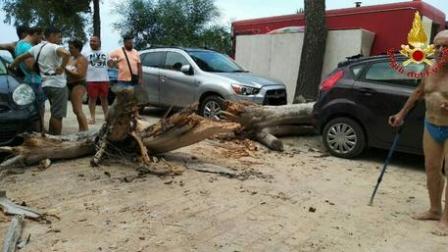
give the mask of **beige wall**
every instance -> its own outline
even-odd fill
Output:
[[[422,19],[422,24],[424,28],[425,32],[427,36],[427,44],[432,43],[432,41],[430,41],[432,32],[432,27],[433,21],[427,17],[425,16],[423,16]]]
[[[300,33],[270,34],[237,36],[236,41],[236,51],[235,58],[238,63],[246,69],[254,73],[270,77],[284,82],[287,86],[288,98],[288,103],[292,102],[296,84],[300,62],[300,57],[302,49],[304,34]],[[364,30],[352,30],[330,31],[328,35],[322,75],[325,76],[329,73],[336,67],[337,63],[345,59],[345,57],[362,53],[367,56],[370,52],[374,37],[374,33]]]

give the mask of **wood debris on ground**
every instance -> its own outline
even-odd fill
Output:
[[[256,152],[258,148],[257,144],[253,141],[249,139],[233,139],[229,140],[220,140],[219,142],[215,141],[208,141],[207,143],[213,146],[218,148],[213,151],[216,154],[225,158],[240,159],[244,157],[249,157],[256,158]]]

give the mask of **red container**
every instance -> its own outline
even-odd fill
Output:
[[[399,49],[401,44],[407,44],[407,34],[411,28],[415,12],[419,11],[421,15],[433,20],[432,34],[428,34],[432,39],[438,31],[445,29],[446,25],[444,13],[438,9],[422,1],[407,2],[352,8],[330,10],[326,12],[327,29],[332,30],[359,29],[364,29],[375,33],[375,37],[371,51],[371,55],[376,55],[386,53],[387,49]],[[292,26],[305,26],[304,14],[295,14],[293,15],[279,16],[238,21],[232,23],[232,30],[235,48],[236,36],[240,35],[257,34],[264,34],[277,29]]]

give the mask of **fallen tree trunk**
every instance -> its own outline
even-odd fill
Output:
[[[223,113],[229,120],[239,122],[245,130],[260,130],[264,128],[286,125],[310,125],[312,121],[311,115],[314,103],[307,103],[277,106],[260,106],[250,103],[243,102],[241,103],[226,102],[226,111]]]
[[[24,142],[18,147],[1,147],[0,152],[5,152],[14,156],[0,164],[0,170],[8,167],[33,165],[47,159],[71,159],[94,154],[91,164],[95,166],[100,164],[107,154],[114,154],[114,150],[120,149],[128,153],[140,153],[140,163],[147,166],[151,164],[150,155],[167,152],[190,145],[221,133],[230,133],[240,128],[240,124],[233,122],[221,122],[208,120],[196,114],[196,106],[189,107],[180,112],[151,125],[139,117],[137,103],[134,98],[132,90],[124,90],[117,94],[116,102],[111,107],[106,117],[106,122],[98,132],[79,133],[67,136],[54,136],[35,134],[24,135]]]
[[[98,132],[90,131],[88,132],[79,133],[67,136],[56,136],[46,135],[43,138],[40,133],[27,134],[23,136],[24,140],[20,146],[14,147],[0,147],[0,152],[8,153],[14,156],[14,157],[5,161],[0,164],[0,169],[8,167],[34,165],[46,159],[56,160],[63,159],[72,159],[93,154],[95,151],[95,139]]]
[[[54,136],[35,134],[25,135],[23,144],[16,147],[1,147],[0,152],[8,152],[12,157],[0,164],[0,169],[8,167],[33,165],[45,160],[71,159],[94,154],[91,162],[92,166],[98,166],[105,157],[117,155],[117,150],[127,153],[138,153],[140,165],[148,167],[152,164],[151,155],[163,153],[193,144],[216,135],[232,133],[238,137],[254,139],[274,150],[283,151],[283,143],[276,136],[304,134],[312,133],[311,120],[312,103],[278,106],[261,106],[243,102],[226,102],[226,109],[222,114],[228,120],[214,121],[196,115],[197,106],[193,105],[167,118],[163,118],[155,124],[151,124],[141,118],[138,114],[138,105],[132,90],[126,89],[116,93],[116,99],[106,115],[106,121],[98,132],[93,131],[64,136]]]
[[[315,130],[312,126],[312,110],[315,103],[307,103],[279,106],[260,106],[249,103],[238,103],[226,102],[226,110],[222,113],[224,117],[231,121],[238,122],[242,127],[239,133],[240,136],[252,138],[273,150],[278,151],[283,151],[283,142],[276,137],[284,136],[312,134]]]
[[[196,143],[205,139],[221,133],[226,133],[233,132],[241,126],[237,123],[212,121],[196,115],[197,106],[193,105],[172,116],[167,118],[163,118],[155,124],[151,125],[139,118],[138,113],[137,101],[132,90],[124,90],[117,94],[116,101],[108,113],[106,122],[99,136],[98,150],[92,161],[92,165],[98,165],[101,161],[106,150],[109,144],[113,144],[130,138],[133,139],[134,147],[140,155],[140,160],[143,165],[148,165],[151,163],[149,155],[157,154],[167,152]]]

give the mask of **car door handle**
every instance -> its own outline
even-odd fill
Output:
[[[359,89],[361,93],[367,96],[370,96],[374,94],[375,93],[377,92],[373,89],[369,88],[361,88]]]
[[[160,75],[160,78],[161,82],[165,82],[167,78],[167,77],[162,75],[161,77]]]

